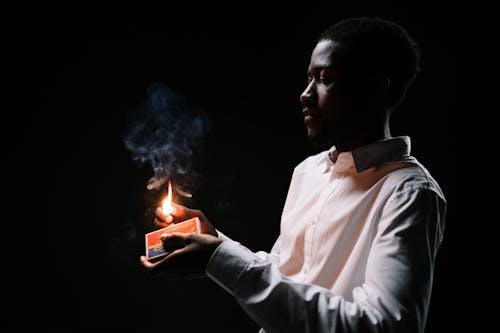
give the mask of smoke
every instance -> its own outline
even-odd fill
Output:
[[[132,117],[130,126],[124,136],[125,147],[132,153],[132,157],[141,167],[148,163],[154,172],[147,184],[147,190],[158,190],[167,180],[171,180],[174,187],[179,194],[190,197],[190,193],[197,185],[202,176],[193,169],[195,160],[204,149],[204,139],[210,128],[210,120],[206,112],[200,109],[189,106],[184,97],[175,92],[163,83],[154,82],[147,89],[146,99],[142,105],[132,110]]]

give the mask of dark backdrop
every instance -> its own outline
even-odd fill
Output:
[[[267,8],[225,8],[182,11],[165,8],[94,10],[72,9],[59,13],[49,8],[16,11],[16,23],[10,30],[14,61],[8,64],[14,75],[15,102],[9,110],[4,132],[8,134],[8,165],[14,169],[5,175],[5,183],[10,185],[14,213],[9,220],[9,254],[7,332],[171,332],[182,326],[182,331],[256,332],[258,328],[240,308],[234,299],[208,279],[188,281],[147,276],[137,261],[143,250],[143,234],[151,225],[151,208],[158,204],[159,196],[146,190],[145,185],[152,172],[148,165],[138,167],[123,144],[123,136],[129,123],[128,112],[143,101],[149,83],[160,81],[176,90],[191,104],[208,112],[213,125],[204,142],[205,153],[195,166],[203,177],[192,199],[183,201],[186,205],[203,209],[216,227],[254,250],[269,250],[278,232],[279,220],[293,167],[313,151],[307,144],[304,125],[300,116],[299,96],[306,83],[306,68],[318,33],[335,21],[348,16],[379,15],[403,24],[421,44],[424,68],[392,122],[393,135],[411,135],[414,155],[424,163],[443,187],[450,206],[444,242],[438,257],[433,295],[428,324],[428,332],[460,327],[454,322],[459,306],[452,295],[458,284],[459,239],[466,233],[457,218],[455,131],[450,119],[459,108],[456,93],[457,78],[456,39],[459,18],[451,7],[342,4],[271,11]]]

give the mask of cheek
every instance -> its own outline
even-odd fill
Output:
[[[324,126],[328,128],[332,131],[338,132],[344,130],[344,127],[351,122],[350,115],[349,106],[345,99],[341,96],[335,95],[337,96],[328,95],[318,99],[319,108],[324,116]]]
[[[337,87],[331,86],[329,87],[321,86],[317,88],[317,93],[318,103],[323,106],[327,107],[330,105],[334,105],[338,103],[342,99],[342,95],[340,91],[339,91]]]
[[[332,116],[341,111],[343,103],[339,97],[328,93],[324,93],[322,94],[318,94],[318,106],[324,115],[328,115]]]

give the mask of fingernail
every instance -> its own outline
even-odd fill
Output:
[[[166,239],[169,235],[170,234],[164,233],[162,234],[161,234],[160,238],[162,241]]]

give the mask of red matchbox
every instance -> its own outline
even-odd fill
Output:
[[[202,228],[200,220],[196,217],[178,223],[172,224],[167,227],[160,229],[156,230],[145,235],[146,251],[146,256],[148,260],[158,258],[167,254],[163,246],[162,242],[160,238],[162,234],[167,233],[177,232],[184,233],[195,233],[202,234]]]

